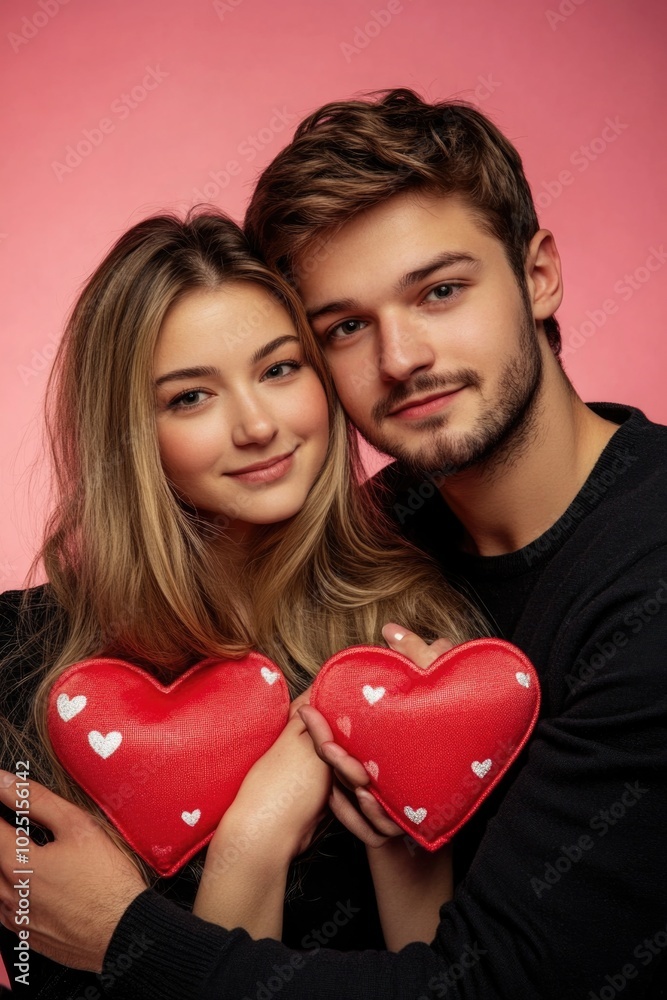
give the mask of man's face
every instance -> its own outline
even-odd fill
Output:
[[[542,360],[529,303],[519,287],[500,241],[485,233],[462,198],[407,191],[357,216],[335,234],[309,263],[299,288],[314,330],[327,356],[344,409],[366,438],[379,449],[402,460],[414,468],[455,473],[501,453],[527,426],[542,378]]]

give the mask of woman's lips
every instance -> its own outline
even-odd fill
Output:
[[[436,412],[449,405],[463,390],[466,386],[463,386],[458,389],[447,391],[431,397],[422,402],[417,401],[413,403],[409,403],[405,406],[391,412],[389,415],[398,419],[407,420],[424,418]]]
[[[229,476],[246,483],[263,483],[272,482],[281,478],[291,470],[294,459],[294,451],[284,456],[278,458],[267,463],[259,463],[244,470],[226,473]]]

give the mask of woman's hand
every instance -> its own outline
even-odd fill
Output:
[[[312,684],[292,701],[289,708],[289,719],[292,719],[301,707],[310,703],[310,696],[312,688]]]
[[[316,755],[305,725],[298,715],[294,715],[273,745],[253,766],[246,776],[234,801],[223,817],[209,846],[204,871],[193,912],[202,918],[229,927],[242,926],[254,937],[281,937],[284,896],[288,867],[292,859],[307,848],[325,811],[331,788],[331,770]]]
[[[388,815],[367,788],[370,778],[362,764],[336,743],[334,735],[324,716],[313,707],[307,704],[299,708],[299,714],[305,723],[319,757],[333,768],[336,780],[333,786],[329,806],[342,824],[369,847],[380,847],[389,838],[399,836],[404,832]],[[389,623],[381,629],[385,640],[390,648],[408,657],[418,667],[425,668],[454,646],[447,638],[440,638],[429,644],[407,629],[393,623]],[[346,791],[353,793],[357,806]]]
[[[391,819],[367,788],[370,779],[363,765],[335,742],[333,732],[324,717],[310,705],[305,705],[298,710],[307,726],[319,756],[333,767],[336,778],[330,801],[331,809],[342,823],[366,845],[381,923],[387,948],[396,952],[412,941],[431,942],[438,924],[440,907],[453,897],[451,846],[447,845],[433,854],[422,849]],[[429,645],[413,633],[392,623],[383,627],[383,635],[389,647],[411,659],[417,667],[426,668],[454,645],[447,639],[439,639]],[[353,793],[358,809],[348,793]]]
[[[317,757],[303,720],[296,713],[289,721],[270,749],[256,762],[245,777],[234,801],[223,818],[227,828],[262,841],[273,856],[278,849],[288,862],[307,848],[318,825],[325,813],[331,785],[330,769]]]

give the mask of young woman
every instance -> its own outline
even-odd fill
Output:
[[[238,226],[212,212],[181,221],[169,215],[145,220],[122,237],[88,281],[70,317],[48,387],[48,426],[57,497],[40,556],[49,584],[3,597],[0,605],[4,661],[0,675],[4,767],[28,758],[31,776],[106,821],[98,809],[65,773],[50,748],[45,721],[46,701],[53,683],[68,665],[94,655],[122,656],[166,682],[206,656],[236,657],[257,648],[281,665],[294,699],[307,689],[322,663],[340,648],[359,643],[382,643],[382,625],[395,619],[430,640],[443,635],[457,643],[481,632],[480,622],[427,558],[394,536],[369,490],[361,487],[355,435],[347,425],[301,307],[291,288],[253,257]],[[299,870],[282,914],[288,866],[307,846],[327,805],[330,771],[317,759],[301,719],[294,713],[283,734],[249,774],[211,844],[201,889],[196,895],[198,867],[192,864],[162,887],[205,918],[305,947],[304,935],[330,918],[333,900],[349,901],[363,915],[336,934],[335,948],[382,946],[382,938],[364,847],[334,821]],[[389,914],[405,869],[378,848],[371,863],[387,945],[401,946]],[[429,937],[449,885],[448,857],[428,860],[428,918],[408,932]],[[276,810],[270,823],[254,814],[298,773],[306,789],[288,812]],[[40,981],[53,976],[52,996],[80,995],[86,975],[59,971],[45,960]],[[232,866],[221,860],[254,818],[264,823],[262,838]],[[418,879],[424,861],[410,862]]]

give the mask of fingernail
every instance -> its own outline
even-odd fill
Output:
[[[0,786],[7,787],[16,782],[16,776],[9,772],[2,770],[0,773]]]
[[[387,642],[396,641],[401,641],[406,634],[395,628],[397,626],[387,625],[382,628],[382,634]]]

